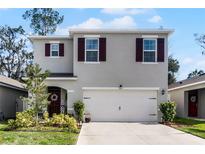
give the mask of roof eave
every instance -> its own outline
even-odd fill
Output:
[[[149,33],[154,34],[167,34],[169,35],[173,33],[174,31],[174,29],[78,29],[74,28],[76,29],[70,29],[70,32],[69,30],[71,37],[73,34],[84,33],[138,33],[143,34],[147,33],[151,34]]]
[[[34,35],[30,35],[29,37],[28,35],[28,39],[31,41],[36,40],[51,39],[51,40],[54,39],[63,39],[64,40],[71,39],[73,38],[67,35],[63,35],[53,36],[44,36]]]

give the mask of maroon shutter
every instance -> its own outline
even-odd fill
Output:
[[[142,62],[143,60],[143,38],[136,38],[136,62]]]
[[[106,38],[99,38],[99,61],[106,61]]]
[[[65,44],[61,43],[59,45],[59,56],[62,57],[64,56],[64,45]]]
[[[85,38],[78,38],[78,61],[84,61],[85,57]]]
[[[51,44],[47,43],[45,45],[45,56],[48,57],[50,56],[50,45]]]
[[[157,41],[157,61],[160,62],[164,62],[164,38],[158,38]]]

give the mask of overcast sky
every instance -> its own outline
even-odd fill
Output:
[[[205,22],[204,17],[205,13],[205,9],[57,9],[61,14],[65,16],[64,21],[58,28],[56,34],[68,35],[68,30],[70,27],[95,28],[159,28],[161,25],[165,28],[170,28],[175,29],[174,34],[170,37],[169,44],[169,54],[173,54],[173,56],[179,60],[180,64],[180,70],[177,75],[177,79],[180,80],[186,78],[188,73],[196,68],[201,69],[205,71],[205,56],[201,55],[202,50],[199,46],[195,40],[194,33],[205,34]],[[22,16],[26,9],[0,9],[0,25],[19,26],[21,24],[28,33],[32,33],[32,31],[29,27],[29,21],[23,21]]]

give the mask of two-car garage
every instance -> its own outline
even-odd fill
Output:
[[[92,122],[93,121],[117,121],[130,122],[157,121],[157,89],[140,88],[83,88],[83,100],[85,104],[86,110],[86,112],[90,113]]]

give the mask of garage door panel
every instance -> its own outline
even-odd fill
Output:
[[[84,99],[84,102],[86,107],[86,111],[90,113],[92,121],[157,121],[157,92],[155,91],[148,91],[122,90],[86,90],[88,91],[84,91],[84,98],[88,98],[89,99]]]

